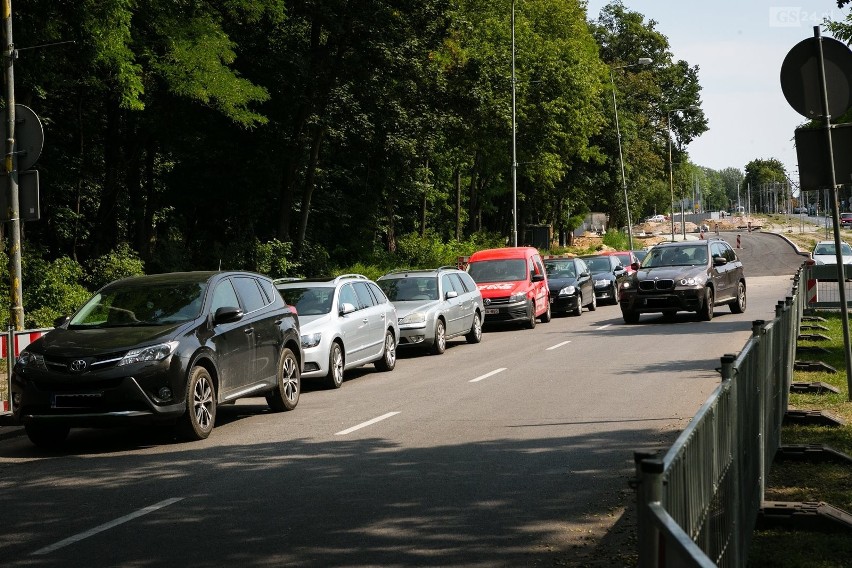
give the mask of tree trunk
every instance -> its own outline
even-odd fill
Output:
[[[317,166],[319,159],[320,150],[326,129],[325,125],[316,128],[311,147],[310,159],[307,171],[301,206],[301,219],[298,237],[294,247],[296,257],[298,257],[305,240],[312,195],[315,187]]]
[[[156,244],[156,231],[154,225],[154,220],[155,214],[159,206],[159,201],[156,194],[155,175],[155,161],[157,144],[153,137],[149,136],[146,141],[144,185],[145,201],[146,205],[142,230],[142,248],[138,249],[143,259],[150,261]]]
[[[114,248],[117,243],[118,235],[118,199],[120,191],[119,176],[121,164],[120,110],[116,101],[110,100],[105,104],[106,114],[106,130],[104,138],[104,177],[102,190],[89,243],[91,250],[90,257],[97,257]]]
[[[395,204],[392,195],[388,195],[386,199],[387,230],[387,250],[391,253],[395,253],[397,249],[396,237],[395,236],[395,221],[394,216]]]
[[[455,213],[456,211],[456,240],[461,241],[462,229],[461,200],[461,173],[458,167],[453,171],[453,177],[455,182],[456,204]]]

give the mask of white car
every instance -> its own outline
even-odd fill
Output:
[[[667,218],[663,215],[659,214],[648,217],[645,222],[665,222]]]
[[[294,306],[299,317],[302,347],[304,352],[304,369],[301,376],[303,378],[324,377],[329,388],[341,388],[345,370],[371,363],[380,371],[389,371],[395,368],[397,343],[400,335],[395,308],[376,283],[361,275],[349,274],[330,279],[276,280],[274,284],[288,305]]]
[[[816,264],[836,264],[836,251],[834,241],[826,240],[828,241],[821,241],[816,244],[811,256]],[[841,249],[843,264],[852,264],[852,246],[844,242],[841,242]]]

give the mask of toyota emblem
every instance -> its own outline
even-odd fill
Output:
[[[76,372],[81,372],[85,370],[87,366],[87,362],[84,360],[75,360],[70,363],[69,367],[71,371]]]

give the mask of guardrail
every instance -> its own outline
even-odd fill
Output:
[[[801,322],[802,304],[799,299],[800,269],[794,277],[792,295],[777,304],[775,317],[771,322],[753,321],[752,336],[739,355],[724,355],[721,359],[722,381],[668,451],[660,458],[644,453],[636,452],[639,567],[677,567],[746,566],[751,537],[765,493],[765,482],[774,456],[781,444],[781,425],[787,406],[794,365],[796,340]]]

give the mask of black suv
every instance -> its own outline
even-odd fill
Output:
[[[652,248],[641,264],[633,265],[636,270],[621,286],[620,305],[625,323],[637,323],[641,313],[661,313],[669,320],[679,311],[692,311],[698,313],[704,321],[712,320],[715,305],[729,304],[733,313],[742,313],[746,308],[746,283],[741,262],[729,244],[717,237],[706,240],[662,243]]]
[[[24,425],[32,442],[39,446],[59,446],[72,428],[172,422],[181,436],[192,441],[206,438],[214,428],[217,406],[245,397],[264,397],[273,411],[293,410],[299,401],[303,360],[298,320],[268,278],[255,273],[237,272],[190,272],[131,277],[103,286],[74,316],[57,319],[54,329],[25,348],[13,368],[11,383],[14,416]]]

